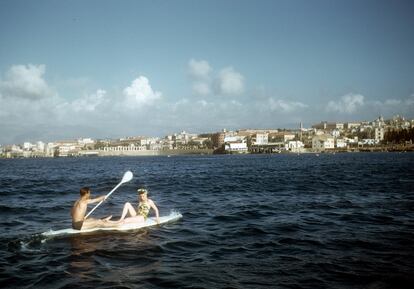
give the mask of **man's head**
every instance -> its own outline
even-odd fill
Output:
[[[89,193],[90,195],[90,188],[88,187],[84,187],[80,189],[80,196],[83,197],[88,195]]]

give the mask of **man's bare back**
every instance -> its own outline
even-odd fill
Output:
[[[110,222],[109,220],[111,216],[104,219],[97,219],[91,218],[85,219],[85,215],[87,210],[87,205],[90,204],[99,202],[105,200],[106,195],[92,199],[90,197],[90,189],[86,187],[83,188],[81,188],[80,193],[81,197],[75,202],[71,210],[72,222],[72,227],[77,230],[94,228],[97,227],[109,227],[113,226],[114,222]]]
[[[88,204],[86,200],[82,200],[82,198],[77,200],[72,208],[71,212],[72,216],[72,221],[74,222],[83,221],[86,213],[87,208],[87,204]]]

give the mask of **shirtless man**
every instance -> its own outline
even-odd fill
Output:
[[[72,222],[72,228],[77,230],[88,229],[98,227],[110,227],[114,226],[114,222],[108,221],[113,216],[110,216],[104,219],[97,219],[91,218],[85,219],[85,216],[88,204],[96,203],[106,199],[106,195],[92,199],[90,197],[90,190],[87,186],[80,189],[80,197],[74,204],[71,210]]]

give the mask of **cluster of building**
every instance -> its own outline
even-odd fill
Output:
[[[113,156],[124,155],[128,156],[147,155],[202,153],[244,153],[319,152],[329,150],[347,151],[369,146],[380,146],[387,131],[414,128],[414,120],[407,120],[403,117],[396,116],[389,120],[385,120],[381,117],[371,122],[322,122],[314,125],[310,128],[303,128],[302,124],[295,130],[277,129],[244,129],[233,131],[224,130],[220,132],[203,134],[191,134],[184,131],[160,138],[156,137],[131,137],[113,140],[84,138],[68,141],[60,141],[45,143],[41,141],[34,143],[26,142],[21,145],[0,146],[0,156],[9,158],[16,157],[56,157],[79,156]]]
[[[381,146],[384,140],[385,133],[388,131],[414,128],[414,120],[406,120],[404,117],[396,116],[389,120],[385,120],[381,117],[373,121],[338,123],[340,122],[322,122],[314,125],[310,128],[303,128],[302,123],[299,129],[295,130],[253,130],[225,131],[213,135],[213,143],[215,147],[222,147],[223,152],[266,153],[295,152],[296,153],[308,152],[335,151],[354,151],[364,147]]]
[[[128,156],[141,155],[154,155],[171,153],[190,152],[195,153],[199,151],[201,152],[211,150],[211,142],[209,137],[205,137],[195,134],[190,134],[184,131],[178,134],[168,135],[163,138],[138,136],[139,137],[130,137],[118,139],[104,139],[96,140],[89,138],[81,138],[74,140],[65,140],[45,143],[41,141],[34,143],[26,142],[21,145],[16,144],[0,147],[0,156],[8,158],[21,157],[65,157],[88,156],[111,156],[124,155]]]

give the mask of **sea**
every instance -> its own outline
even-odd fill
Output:
[[[5,288],[367,288],[373,289],[392,288],[413,288],[414,280],[414,153],[326,153],[322,154],[225,155],[122,157],[49,158],[39,159],[0,159],[0,287]],[[43,232],[71,227],[70,210],[82,186],[91,187],[93,197],[106,194],[118,184],[127,169],[134,173],[134,180],[119,187],[91,216],[98,218],[113,215],[114,220],[119,218],[125,201],[137,205],[137,188],[144,187],[148,189],[150,198],[157,204],[161,215],[167,215],[172,211],[179,211],[184,217],[172,223],[128,232],[105,232],[48,238],[41,236]]]

